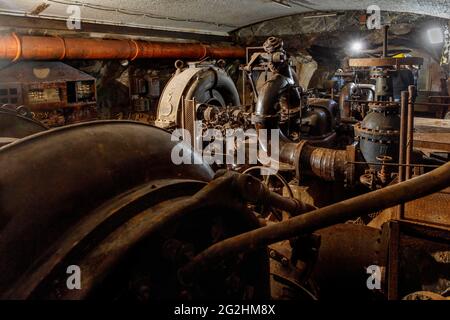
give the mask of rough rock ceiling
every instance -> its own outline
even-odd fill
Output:
[[[216,0],[0,0],[0,14],[36,16],[59,19],[64,19],[68,16],[67,5],[81,5],[81,21],[108,24],[134,26],[145,28],[152,28],[222,35],[247,25],[284,16],[313,11],[364,10],[370,5],[377,4],[383,10],[425,14],[450,19],[450,0],[358,0]],[[274,2],[282,2],[288,5],[281,5]],[[36,8],[45,9],[40,12]]]

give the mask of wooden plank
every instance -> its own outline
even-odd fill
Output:
[[[419,148],[432,149],[438,151],[450,152],[450,133],[444,133],[438,132],[440,133],[414,133],[414,147]]]
[[[439,119],[429,118],[422,118],[416,117],[414,121],[415,125],[416,132],[420,132],[427,133],[425,132],[444,133],[450,133],[450,120]]]
[[[423,58],[415,57],[408,57],[404,58],[359,58],[349,59],[349,67],[373,67],[380,66],[378,67],[387,66],[410,65],[423,65]]]

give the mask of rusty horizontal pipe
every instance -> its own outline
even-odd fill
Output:
[[[238,46],[210,45],[195,43],[175,43],[153,42],[133,40],[115,40],[80,38],[71,38],[40,36],[23,36],[12,33],[12,34],[0,36],[0,59],[5,59],[14,61],[23,60],[50,60],[99,59],[97,60],[108,59],[133,60],[138,59],[161,58],[172,58],[203,59],[207,57],[214,58],[241,58],[245,57],[245,49]]]
[[[252,250],[303,234],[308,233],[350,220],[369,212],[374,212],[418,199],[446,188],[450,185],[450,161],[439,168],[428,173],[399,184],[394,185],[347,200],[298,216],[286,221],[254,230],[225,240],[215,244],[199,254],[179,271],[180,280],[186,283],[190,283],[207,268],[215,263],[232,255]]]

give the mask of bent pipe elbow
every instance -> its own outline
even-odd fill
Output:
[[[350,109],[349,102],[346,101],[350,99],[350,98],[353,92],[356,87],[356,83],[351,82],[347,84],[342,88],[339,100],[339,106],[341,118],[349,118],[350,116]]]
[[[294,83],[295,79],[291,79],[279,74],[274,74],[264,85],[258,96],[257,102],[254,113],[252,117],[252,122],[254,123],[257,133],[259,147],[268,154],[270,149],[267,139],[262,139],[260,133],[259,135],[260,130],[264,130],[277,129],[279,120],[278,115],[278,111],[275,107],[277,104],[281,94],[289,85]],[[290,140],[282,134],[280,134],[280,149],[283,149],[283,145],[290,143]]]
[[[280,134],[279,147],[280,145],[279,160],[296,168],[297,175],[300,175],[300,168],[305,172],[310,173],[327,181],[339,181],[344,180],[345,176],[346,162],[346,151],[341,151],[310,146],[302,142],[298,143],[294,143],[282,134]],[[263,87],[258,99],[253,120],[257,131],[259,147],[268,154],[271,149],[267,139],[263,139],[260,134],[260,130],[265,129],[274,129],[278,128],[277,116],[278,112],[275,107],[281,94],[290,84],[289,79],[281,75],[277,74],[268,81]]]
[[[373,84],[358,84],[357,87],[359,89],[363,89],[370,90],[372,94],[371,100],[373,100],[376,94],[376,86]]]
[[[351,82],[342,87],[341,94],[339,100],[339,106],[341,118],[345,119],[351,116],[350,103],[346,101],[349,100],[356,89],[364,90],[368,90],[371,92],[371,96],[368,97],[368,101],[373,101],[375,97],[376,86],[372,84],[356,84]]]
[[[278,112],[275,107],[277,104],[281,94],[283,90],[285,90],[289,84],[289,79],[279,74],[275,74],[271,79],[266,82],[259,93],[253,117],[253,122],[261,127],[265,129],[271,129],[275,128],[276,121]]]

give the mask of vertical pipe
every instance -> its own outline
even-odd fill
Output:
[[[407,132],[407,122],[408,110],[409,94],[406,90],[401,93],[401,101],[400,116],[401,120],[400,127],[399,155],[399,163],[398,182],[400,183],[405,180],[405,167],[403,166],[405,163],[406,154]],[[404,219],[404,203],[399,205],[397,219]]]
[[[407,124],[408,110],[409,94],[406,90],[401,93],[401,97],[400,120],[401,118],[400,127],[400,131],[399,154],[399,182],[403,182],[405,179],[405,166],[401,166],[405,164],[406,151],[407,135]]]
[[[244,69],[242,72],[242,97],[243,105],[246,106],[246,77]],[[253,110],[252,111],[253,113]]]
[[[413,153],[414,127],[414,104],[415,90],[415,86],[409,86],[408,89],[409,94],[408,101],[408,116],[407,123],[407,139],[406,162],[406,174],[405,179],[408,180],[412,177],[411,166]]]
[[[387,26],[384,26],[384,30],[383,47],[383,58],[386,58],[388,55],[388,34],[389,26],[385,25]]]

